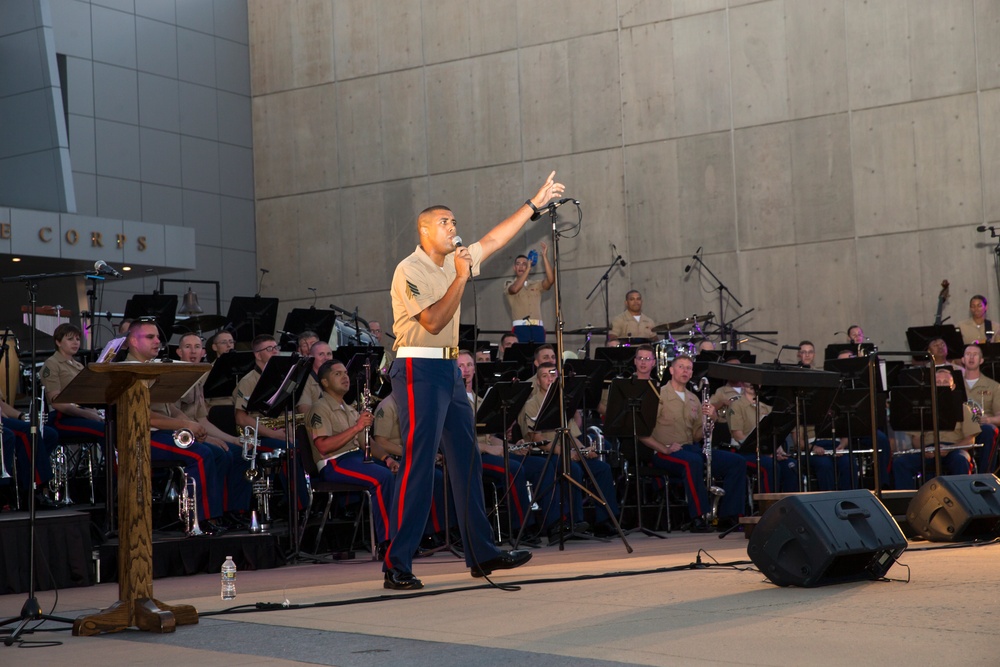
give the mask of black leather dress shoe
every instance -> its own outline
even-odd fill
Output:
[[[415,590],[423,587],[423,583],[410,572],[394,568],[384,572],[384,588],[394,590]]]
[[[707,522],[702,518],[698,518],[691,522],[689,528],[689,532],[694,533],[705,533],[710,532],[714,529],[706,523]]]
[[[506,552],[502,552],[496,557],[479,564],[478,567],[471,568],[471,573],[473,577],[482,577],[489,574],[494,570],[517,568],[530,560],[532,556],[532,552],[525,550],[514,550]]]

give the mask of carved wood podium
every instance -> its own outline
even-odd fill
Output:
[[[105,610],[75,619],[72,635],[89,636],[106,632],[118,632],[133,626],[145,631],[164,633],[174,631],[177,625],[196,624],[199,615],[193,606],[164,604],[153,597],[150,453],[150,403],[175,403],[211,366],[206,364],[158,363],[125,363],[94,363],[82,371],[59,395],[60,402],[117,406],[118,498],[119,551],[118,560],[119,600]],[[107,474],[112,474],[110,459]]]

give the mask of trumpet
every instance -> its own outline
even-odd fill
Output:
[[[242,427],[241,432],[239,437],[239,441],[243,449],[243,459],[249,461],[250,466],[244,473],[245,478],[251,482],[257,480],[261,474],[260,470],[256,467],[257,451],[259,443],[259,439],[257,435],[260,425],[260,417],[256,417],[255,427]]]
[[[706,459],[706,486],[711,499],[711,510],[706,520],[713,523],[718,517],[718,507],[722,496],[726,494],[724,489],[713,484],[712,467],[712,451],[711,436],[715,425],[704,410],[710,405],[710,387],[708,377],[703,377],[700,381],[699,386],[702,396],[702,406],[703,452]]]
[[[363,375],[359,374],[359,385],[363,380],[363,389],[359,389],[358,394],[358,404],[357,408],[359,415],[371,410],[372,404],[372,399],[370,390],[371,380],[371,368],[370,359],[366,356],[364,364],[364,371]],[[371,443],[371,427],[365,427],[363,434],[363,441],[362,446],[364,463],[373,463]]]
[[[195,478],[190,475],[184,474],[184,484],[181,497],[178,504],[179,519],[183,523],[186,535],[190,537],[203,535],[204,534],[199,525],[197,515],[197,482]]]
[[[176,446],[183,449],[190,448],[195,442],[195,437],[192,431],[184,428],[173,431],[173,441]]]

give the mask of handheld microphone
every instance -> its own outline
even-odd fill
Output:
[[[543,212],[553,210],[564,204],[572,202],[574,204],[578,206],[581,202],[572,198],[564,198],[548,204],[542,207],[536,212],[532,214],[530,220],[534,221],[538,220]]]
[[[123,278],[124,276],[118,271],[109,265],[103,260],[97,260],[94,265],[94,270],[99,274],[110,274],[117,278]]]
[[[463,245],[463,241],[461,237],[457,235],[453,237],[453,243],[455,248],[462,247]]]

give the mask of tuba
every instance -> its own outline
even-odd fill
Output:
[[[204,534],[199,525],[197,515],[197,482],[195,478],[186,474],[184,476],[184,484],[181,497],[178,506],[179,518],[184,526],[185,534],[190,537],[203,535]]]
[[[706,473],[706,487],[711,498],[711,510],[706,520],[713,523],[718,517],[718,507],[722,496],[726,494],[724,489],[713,484],[712,465],[712,450],[711,437],[714,426],[712,421],[704,411],[704,408],[710,405],[710,384],[707,377],[703,377],[700,381],[699,386],[702,396],[703,453],[706,459],[705,469]]]

